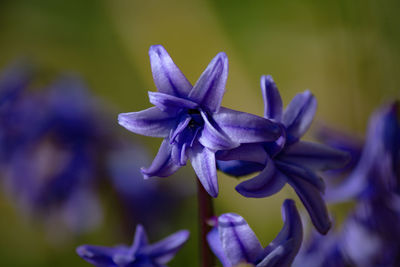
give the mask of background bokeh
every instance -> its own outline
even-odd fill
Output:
[[[319,101],[315,124],[322,121],[362,136],[370,113],[388,98],[399,97],[400,69],[400,20],[398,16],[400,1],[355,0],[321,1],[270,1],[208,0],[177,1],[85,0],[81,1],[41,0],[1,0],[0,5],[0,68],[19,58],[28,59],[39,67],[43,85],[65,71],[78,73],[88,84],[93,93],[112,105],[115,118],[117,113],[141,110],[150,106],[146,91],[155,89],[152,79],[147,51],[150,45],[162,44],[190,81],[195,82],[212,57],[223,50],[229,57],[229,74],[226,93],[223,102],[224,106],[261,115],[263,110],[259,81],[261,74],[271,74],[277,83],[286,105],[297,92],[310,89]],[[42,226],[33,223],[16,210],[12,202],[3,195],[0,198],[0,266],[89,266],[75,254],[75,246],[85,243],[108,245],[131,242],[134,231],[129,235],[118,230],[121,223],[114,213],[118,208],[106,198],[102,201],[105,207],[105,222],[91,233],[61,241],[50,240]],[[217,213],[232,211],[241,214],[251,225],[263,244],[269,243],[281,228],[280,206],[284,198],[297,196],[288,188],[268,199],[246,199],[235,192],[236,179],[219,174],[220,196],[215,202]],[[169,266],[196,266],[192,259],[197,259],[196,200],[189,197],[175,223],[153,231],[148,229],[151,240],[155,241],[176,230],[186,228],[193,232],[190,241]],[[183,179],[190,190],[194,185],[193,171],[188,167],[178,172],[176,180]],[[151,156],[156,153],[160,140],[132,135],[132,139],[139,140],[151,149]],[[114,127],[119,127],[115,119]]]

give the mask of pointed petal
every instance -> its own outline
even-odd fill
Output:
[[[264,252],[266,256],[263,260],[257,267],[268,266],[275,266],[279,267],[290,266],[299,250],[302,242],[303,236],[303,231],[301,219],[299,214],[296,208],[294,201],[290,199],[286,199],[282,206],[282,216],[284,223],[284,225],[282,229],[275,239],[265,248]]]
[[[218,219],[218,230],[223,249],[227,257],[232,265],[234,266],[240,263],[246,262],[249,263],[254,263],[258,258],[263,251],[263,249],[258,239],[252,230],[244,219],[239,215],[232,213],[227,213],[222,215]]]
[[[189,99],[197,103],[208,111],[213,112],[217,112],[219,109],[225,89],[225,86],[228,74],[228,59],[225,53],[221,52],[211,61],[206,69],[202,74],[196,83],[193,87],[189,94]]]
[[[191,120],[191,117],[188,115],[184,116],[183,116],[173,132],[172,133],[170,137],[170,142],[171,144],[175,142],[178,135],[180,135],[186,128]],[[181,139],[180,137],[179,139]]]
[[[283,119],[283,123],[287,129],[287,134],[288,142],[292,143],[299,139],[307,131],[311,124],[316,111],[317,106],[317,102],[314,96],[313,96],[308,90],[304,92],[296,95],[287,107],[284,113]]]
[[[179,97],[178,97],[171,95],[158,92],[148,92],[149,97],[149,101],[161,110],[165,112],[175,112],[178,110],[183,108],[188,109],[194,109],[198,107],[198,104],[186,99]]]
[[[281,172],[290,177],[293,176],[303,179],[310,183],[316,187],[317,187],[320,192],[324,192],[325,190],[325,184],[322,178],[313,172],[309,170],[308,169],[298,165],[276,160],[275,163],[277,167]]]
[[[278,246],[267,255],[261,262],[256,265],[256,267],[288,267],[292,266],[290,264],[293,260],[289,258],[288,257],[288,253],[291,249],[293,245],[293,240],[289,240],[283,244]]]
[[[273,141],[277,139],[282,135],[282,131],[280,125],[264,118],[251,114],[243,112],[233,110],[226,108],[221,107],[218,113],[213,114],[212,117],[220,129],[228,136],[233,140],[240,143],[249,143],[260,142]]]
[[[264,103],[264,117],[270,119],[272,119],[278,122],[280,122],[282,117],[282,100],[280,94],[276,85],[273,79],[270,75],[265,76],[264,74],[261,78],[261,86]]]
[[[125,128],[135,133],[147,136],[156,137],[168,137],[169,133],[176,123],[176,119],[175,115],[166,113],[162,111],[155,107],[151,107],[151,108],[137,112],[124,113],[118,114],[118,123]]]
[[[288,162],[294,163],[298,165],[303,165],[314,170],[327,170],[340,168],[347,164],[350,159],[350,157],[348,153],[325,145],[311,142],[300,141],[289,146],[279,157],[279,159]]]
[[[262,171],[255,177],[249,180],[243,182],[236,186],[236,190],[242,195],[246,197],[261,198],[270,196],[280,191],[285,184],[286,180],[285,176],[280,173],[276,168],[273,161],[269,160]]]
[[[76,251],[79,256],[88,262],[94,265],[99,266],[117,266],[114,261],[113,258],[114,255],[120,252],[120,248],[106,247],[100,246],[86,245],[82,245],[77,248]]]
[[[181,230],[156,243],[146,247],[141,253],[148,255],[154,261],[158,264],[164,264],[170,261],[181,248],[187,241],[190,235],[189,231],[185,230]]]
[[[151,67],[154,81],[157,88],[160,93],[168,94],[173,96],[186,98],[193,86],[190,83],[175,64],[163,46],[159,45],[154,45],[150,47],[149,52]]]
[[[171,157],[171,151],[172,147],[167,139],[165,139],[162,143],[159,150],[150,167],[148,168],[142,168],[141,171],[145,178],[151,177],[154,176],[162,177],[166,177],[171,175],[178,170],[181,166],[174,164],[174,163]]]
[[[204,127],[199,138],[199,142],[204,146],[214,151],[221,150],[226,150],[234,148],[240,145],[239,144],[238,142],[234,141],[230,138],[222,131],[212,125],[204,111],[201,111],[201,115],[204,121]]]
[[[265,165],[261,164],[247,161],[236,160],[232,160],[228,161],[217,160],[217,169],[231,176],[238,177],[239,177],[251,174],[255,172],[258,172],[263,170]]]
[[[218,196],[218,184],[216,168],[215,156],[214,152],[203,146],[197,143],[192,148],[190,151],[190,157],[191,163],[196,174],[199,180],[203,186],[206,191],[214,198]]]
[[[130,249],[131,255],[134,255],[136,251],[142,247],[146,246],[148,244],[148,240],[147,235],[143,226],[139,224],[140,225],[137,225],[136,229],[133,243]]]
[[[232,266],[227,258],[223,249],[221,241],[219,236],[218,229],[217,227],[213,227],[213,228],[207,235],[207,241],[209,245],[210,248],[220,261],[221,262],[223,267],[230,267]]]
[[[317,187],[316,187],[303,179],[295,177],[288,177],[288,183],[292,186],[310,215],[311,220],[318,232],[324,235],[328,232],[331,226],[331,222],[329,218],[327,208],[325,203],[321,196],[321,194]]]

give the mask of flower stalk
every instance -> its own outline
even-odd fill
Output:
[[[214,211],[212,198],[207,192],[202,185],[198,178],[197,180],[198,196],[198,220],[199,230],[200,238],[199,236],[200,262],[200,267],[211,267],[215,266],[215,258],[213,254],[208,245],[207,239],[207,235],[210,231],[212,227],[210,226],[208,222],[214,215]]]

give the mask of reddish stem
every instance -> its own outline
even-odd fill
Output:
[[[207,193],[200,182],[196,176],[198,192],[198,209],[199,213],[198,216],[200,232],[200,267],[211,267],[215,266],[215,258],[207,243],[207,233],[213,228],[208,224],[208,220],[214,216],[212,197]]]

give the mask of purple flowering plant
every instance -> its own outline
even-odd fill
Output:
[[[149,54],[154,81],[159,92],[149,92],[149,101],[156,106],[142,111],[119,114],[118,119],[120,125],[135,133],[148,136],[164,138],[157,155],[150,167],[141,169],[144,177],[158,176],[163,177],[171,175],[190,160],[198,178],[207,192],[213,197],[218,197],[218,186],[215,156],[216,151],[236,148],[242,143],[249,143],[271,141],[278,139],[282,133],[279,125],[269,120],[250,114],[220,107],[225,88],[228,72],[228,60],[225,53],[220,53],[211,61],[193,87],[175,64],[165,49],[160,45],[150,46]]]
[[[219,259],[224,267],[230,267],[245,263],[253,265],[257,267],[281,267],[290,266],[300,248],[303,236],[303,231],[300,217],[293,200],[288,199],[284,201],[282,208],[282,215],[284,222],[284,226],[278,235],[267,247],[263,248],[258,239],[247,223],[241,216],[234,213],[228,213],[220,215],[217,220],[214,227],[209,233],[207,237],[209,245],[214,253]]]
[[[300,252],[294,266],[364,266],[368,267],[379,266],[397,266],[400,260],[400,247],[398,243],[400,232],[397,226],[400,219],[399,170],[400,140],[400,113],[398,100],[382,106],[373,113],[370,119],[364,145],[359,151],[355,150],[360,141],[350,142],[348,138],[341,142],[343,134],[329,134],[328,143],[345,148],[349,151],[354,151],[353,155],[361,155],[355,161],[355,165],[344,170],[347,175],[337,183],[328,183],[327,200],[333,202],[348,202],[352,199],[356,201],[354,208],[349,213],[340,227],[329,233],[326,239],[314,234]],[[335,179],[330,172],[329,179]]]
[[[99,267],[125,266],[128,267],[164,267],[174,256],[189,238],[189,231],[185,230],[181,230],[158,242],[150,245],[147,236],[143,226],[139,224],[136,229],[134,240],[131,246],[121,245],[113,247],[108,247],[88,245],[79,246],[76,251],[83,259],[92,264]]]
[[[218,151],[217,156],[219,169],[228,174],[235,176],[247,175],[255,171],[261,171],[258,175],[251,179],[239,184],[235,189],[244,196],[256,198],[267,197],[279,192],[286,183],[292,186],[306,208],[316,229],[323,234],[327,233],[331,225],[326,206],[322,196],[325,189],[325,183],[316,171],[338,168],[348,161],[348,154],[344,152],[322,144],[300,140],[310,126],[316,110],[317,104],[315,97],[308,91],[296,95],[283,113],[282,100],[276,85],[271,76],[262,76],[261,85],[264,102],[264,116],[280,125],[283,135],[276,141],[242,144],[237,148],[225,151]]]
[[[24,68],[10,68],[0,80],[0,164],[4,183],[17,200],[34,213],[39,211],[45,214],[62,213],[73,227],[90,226],[89,210],[101,211],[96,190],[99,173],[105,171],[111,178],[111,184],[129,215],[124,217],[126,226],[134,222],[137,226],[133,245],[109,247],[82,244],[76,251],[79,256],[95,266],[166,266],[189,239],[189,231],[182,230],[154,244],[149,243],[142,223],[154,233],[164,221],[163,217],[175,217],[171,212],[182,200],[178,187],[164,193],[152,177],[168,177],[190,161],[198,180],[198,201],[200,244],[200,263],[202,267],[215,266],[215,255],[224,267],[253,266],[262,267],[309,266],[395,266],[400,260],[399,231],[392,223],[400,221],[400,125],[399,102],[393,102],[382,107],[372,116],[364,146],[354,138],[331,131],[320,132],[320,137],[326,144],[304,141],[303,137],[310,127],[317,109],[317,100],[308,90],[295,96],[285,109],[278,89],[271,76],[261,76],[261,85],[264,108],[264,117],[226,108],[221,106],[228,75],[228,59],[225,53],[217,53],[193,86],[173,61],[162,45],[153,45],[149,51],[151,70],[157,91],[148,93],[150,103],[155,105],[145,110],[119,114],[118,123],[129,131],[139,134],[163,139],[157,154],[149,167],[139,167],[147,164],[145,151],[103,126],[107,119],[99,114],[83,84],[73,79],[61,80],[43,92],[25,92],[31,77]],[[303,243],[303,222],[292,199],[284,200],[282,207],[283,227],[274,240],[264,247],[242,216],[231,212],[215,217],[212,199],[218,197],[219,190],[217,170],[238,178],[256,173],[254,177],[236,185],[236,192],[247,198],[262,198],[276,195],[287,183],[293,188],[306,210],[315,229],[305,245]],[[325,201],[347,201],[354,199],[357,203],[341,227],[330,231],[331,219]],[[135,173],[140,173],[140,181],[133,177]],[[334,176],[341,176],[335,184]],[[327,184],[322,177],[329,179]]]

